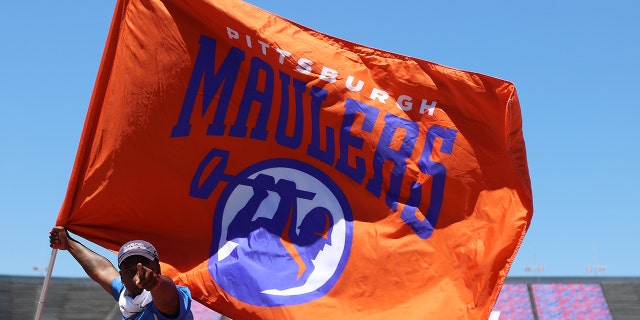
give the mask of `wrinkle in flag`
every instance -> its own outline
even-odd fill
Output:
[[[487,318],[531,220],[533,206],[518,97],[514,85],[506,81],[360,45],[312,30],[240,1],[184,0],[119,0],[116,7],[85,123],[69,187],[56,223],[85,238],[113,251],[130,239],[147,239],[158,247],[164,273],[191,289],[194,299],[234,319],[440,319]]]

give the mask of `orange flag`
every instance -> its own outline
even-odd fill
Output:
[[[519,102],[513,83],[363,46],[326,35],[237,0],[118,0],[67,193],[56,223],[112,251],[128,240],[143,238],[157,246],[165,273],[191,289],[194,299],[233,319],[479,319],[488,317],[531,219],[533,207]]]

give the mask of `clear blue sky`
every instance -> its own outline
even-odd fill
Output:
[[[526,271],[526,266],[545,266],[540,276],[588,276],[587,266],[606,266],[605,276],[640,276],[640,211],[637,204],[639,198],[640,118],[640,2],[634,0],[592,1],[439,1],[311,1],[295,2],[254,0],[249,2],[324,33],[366,45],[508,80],[515,84],[520,97],[535,206],[533,221],[510,272],[512,276],[533,276],[539,273]],[[0,207],[4,229],[0,269],[1,275],[41,275],[49,261],[48,232],[54,224],[64,196],[114,7],[115,1],[10,1],[2,4],[0,12]],[[67,252],[58,252],[53,276],[81,277],[84,273]],[[113,259],[113,254],[91,247]]]

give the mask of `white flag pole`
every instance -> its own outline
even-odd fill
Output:
[[[40,298],[38,302],[37,310],[35,316],[35,320],[40,320],[42,313],[45,301],[49,283],[51,279],[52,272],[56,256],[58,249],[52,249],[52,251],[49,263],[44,281],[41,292]]]

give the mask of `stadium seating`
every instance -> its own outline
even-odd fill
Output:
[[[557,283],[553,284],[534,284],[531,286],[539,319],[579,319],[602,320],[612,320],[608,307],[599,284],[563,283]]]
[[[624,319],[640,319],[640,283],[621,280],[614,282],[602,282],[601,287],[609,308],[615,320]]]
[[[528,290],[526,283],[519,283],[517,284],[504,284],[497,301],[493,309],[494,311],[499,312],[499,319],[509,319],[532,320],[534,319],[531,303]]]
[[[563,278],[553,277],[509,277],[505,282],[494,306],[491,319],[507,320],[514,319],[522,320],[573,319],[613,319],[617,320],[640,319],[640,278],[636,277],[572,277]],[[101,287],[88,278],[58,278],[54,277],[50,283],[42,319],[89,319],[120,320],[120,313],[112,298],[107,295]],[[43,277],[9,276],[0,276],[0,319],[15,320],[34,319],[43,282]],[[220,315],[194,301],[193,308],[195,319],[220,320]]]
[[[640,278],[634,277],[508,277],[492,310],[500,314],[499,320],[518,319],[532,319],[536,320],[559,319],[586,319],[590,320],[607,319],[623,320],[640,319]],[[530,308],[532,314],[527,313]]]

